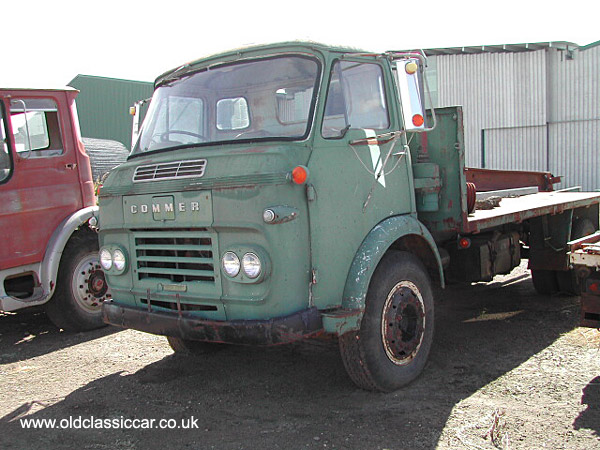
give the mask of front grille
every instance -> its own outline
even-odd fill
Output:
[[[149,165],[139,166],[134,171],[133,182],[140,182],[158,180],[164,180],[185,178],[198,177],[203,177],[207,163],[206,159],[201,159],[197,160],[191,160]]]
[[[205,227],[183,231],[176,229],[146,230],[132,230],[135,242],[135,256],[137,268],[138,280],[151,279],[176,282],[196,281],[215,284],[215,267],[212,235]]]

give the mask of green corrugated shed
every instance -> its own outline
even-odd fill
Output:
[[[135,81],[85,75],[77,75],[68,85],[80,91],[76,100],[82,136],[88,138],[107,139],[119,141],[130,149],[131,142],[132,116],[129,115],[129,108],[137,101],[151,97],[153,92],[153,83],[149,82]]]

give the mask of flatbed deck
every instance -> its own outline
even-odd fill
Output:
[[[518,223],[531,218],[549,214],[559,214],[567,210],[590,206],[600,201],[600,193],[555,191],[557,192],[543,192],[512,198],[503,198],[499,206],[488,210],[477,210],[468,216],[463,232],[470,233],[476,233],[484,230],[511,223]]]

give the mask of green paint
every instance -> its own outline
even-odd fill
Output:
[[[402,135],[395,141],[357,145],[355,141],[379,134],[401,131],[402,120],[391,61],[384,55],[364,55],[354,50],[299,43],[287,43],[236,51],[193,62],[176,72],[165,73],[156,81],[158,85],[216,65],[257,59],[262,61],[275,55],[296,54],[318,61],[320,68],[312,102],[300,80],[286,80],[283,74],[276,84],[261,86],[263,92],[277,93],[272,99],[259,97],[249,82],[244,92],[231,89],[230,98],[244,97],[250,110],[247,120],[212,122],[210,110],[221,99],[210,92],[201,93],[207,110],[202,116],[204,129],[213,133],[220,142],[167,148],[133,157],[110,174],[101,191],[101,245],[119,245],[127,250],[131,265],[123,275],[107,275],[117,303],[145,308],[149,293],[158,310],[174,305],[175,295],[190,308],[185,312],[196,317],[217,320],[258,320],[286,316],[314,306],[323,311],[323,329],[338,334],[359,328],[370,278],[384,253],[408,237],[421,244],[418,251],[427,252],[443,283],[441,262],[433,235],[423,223],[430,223],[436,232],[444,231],[439,222],[445,217],[461,220],[461,190],[455,186],[448,195],[454,197],[454,206],[448,208],[440,189],[461,180],[448,173],[461,165],[461,128],[453,117],[461,112],[454,109],[441,116],[442,132],[429,140],[433,160],[423,161],[419,153],[420,135],[412,135],[410,152],[406,136]],[[207,160],[203,176],[157,178],[149,181],[133,181],[136,167],[155,164],[165,168],[172,163],[200,159]],[[231,250],[241,260],[247,252],[258,254],[264,270],[255,280],[243,274],[227,276],[221,266],[221,256]],[[304,120],[308,113],[309,133],[297,139],[271,139],[267,136],[237,142],[221,140],[250,136],[262,126],[270,130],[284,129]],[[291,170],[300,165],[310,169],[306,184],[292,183]],[[353,86],[353,102],[345,114],[339,103],[344,86]],[[263,221],[264,210],[271,208],[277,217],[273,224]],[[370,75],[378,78],[371,87],[359,77]],[[334,65],[342,70],[342,75],[331,72]],[[387,157],[388,161],[382,173],[378,172]],[[175,140],[173,135],[154,139]]]
[[[388,218],[373,228],[362,243],[353,261],[345,284],[342,307],[346,309],[364,309],[366,296],[369,282],[374,271],[382,257],[394,243],[406,236],[416,236],[424,242],[435,256],[439,271],[440,279],[443,280],[441,260],[434,239],[424,225],[411,215],[403,215]]]

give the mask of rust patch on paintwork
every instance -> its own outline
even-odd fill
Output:
[[[219,321],[203,319],[184,312],[180,317],[177,311],[170,312],[164,311],[154,311],[131,307],[127,307],[113,303],[103,303],[103,319],[106,323],[125,328],[132,328],[150,333],[208,342],[252,345],[275,345],[292,342],[324,333],[320,312],[315,307],[287,316],[264,320],[249,320]]]
[[[449,217],[445,219],[444,218],[443,222],[446,227],[447,230],[458,231],[460,228],[460,223],[456,221],[453,217]]]
[[[541,192],[548,192],[553,191],[553,185],[561,181],[560,177],[555,177],[549,172],[521,171],[511,171],[473,168],[465,167],[464,171],[467,181],[476,184],[480,192],[526,187],[537,186]]]

